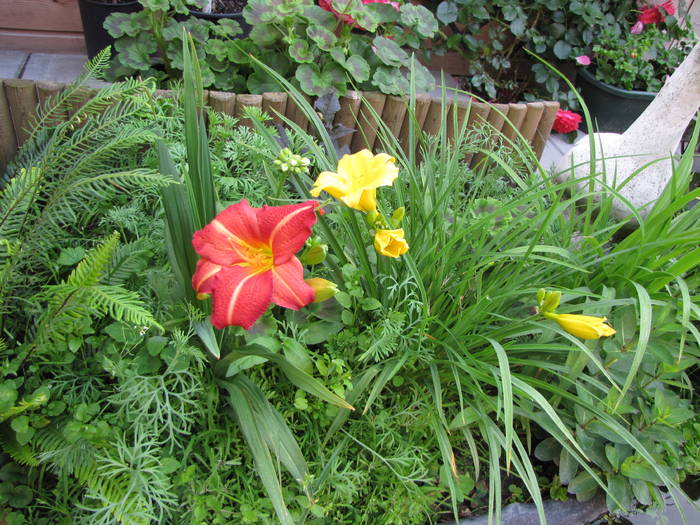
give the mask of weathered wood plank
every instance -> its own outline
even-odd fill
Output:
[[[86,53],[84,38],[82,33],[54,32],[45,32],[24,30],[4,29],[0,29],[0,49],[13,50],[20,50],[28,52],[40,52],[52,51],[58,53]]]
[[[527,113],[528,106],[525,104],[509,104],[508,119],[504,124],[502,130],[503,134],[506,139],[513,140],[517,135],[516,130],[520,129]]]
[[[359,151],[365,148],[372,150],[374,146],[377,133],[377,120],[381,119],[386,101],[387,96],[379,92],[362,92],[363,98],[358,118],[359,124],[358,132],[353,135],[351,150],[355,152]]]
[[[2,17],[0,24],[3,28],[45,31],[82,32],[82,24],[77,0],[0,0],[0,10]]]
[[[296,124],[305,132],[308,128],[309,122],[307,118],[301,108],[296,104],[294,100],[290,98],[287,104],[287,116],[290,120]],[[306,101],[310,103],[311,98],[307,95],[303,95]]]
[[[0,170],[3,171],[7,165],[13,158],[17,150],[17,143],[10,110],[8,100],[5,94],[4,85],[6,81],[0,80]]]
[[[15,79],[8,79],[3,82],[8,103],[17,140],[17,145],[20,146],[26,141],[30,134],[29,130],[36,116],[38,101],[34,82],[29,80]]]
[[[36,84],[36,88],[39,105],[43,107],[49,97],[55,96],[61,93],[65,87],[64,84],[56,82],[38,81]],[[62,111],[54,111],[51,120],[48,122],[52,125],[56,125],[67,120],[68,115],[67,111],[60,110]]]
[[[388,96],[383,110],[382,119],[393,136],[399,139],[402,126],[407,110],[408,100],[406,97],[392,96]]]
[[[210,91],[209,96],[209,106],[216,111],[231,116],[235,116],[236,102],[236,96],[234,93],[230,93],[215,91]]]
[[[249,119],[243,117],[243,108],[248,107],[255,107],[262,108],[262,95],[248,94],[238,94],[235,98],[235,116],[240,119],[238,124],[250,127],[254,127]]]
[[[280,115],[286,116],[286,112],[288,100],[288,97],[286,93],[269,92],[267,93],[263,93],[262,97],[262,109],[272,118],[275,123],[281,124],[282,122]]]
[[[521,130],[524,139],[531,145],[544,111],[544,103],[540,102],[534,102],[529,104],[528,105],[528,110],[522,125]]]
[[[559,103],[554,101],[547,101],[543,103],[544,105],[544,111],[533,139],[533,148],[538,159],[542,154],[545,144],[549,137],[559,107]]]
[[[433,135],[438,135],[442,122],[442,101],[440,96],[431,96],[431,102],[423,124],[423,131],[428,134]],[[449,110],[452,102],[450,99],[446,99],[447,106],[445,109],[445,116],[449,115]]]

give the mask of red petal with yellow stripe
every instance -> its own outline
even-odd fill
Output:
[[[313,301],[315,296],[314,289],[304,281],[303,268],[300,262],[296,257],[292,257],[290,260],[283,264],[274,266],[271,271],[273,287],[272,290],[272,302],[280,306],[291,309],[297,310],[307,305]]]
[[[240,266],[234,266],[229,268],[224,268],[217,274],[213,294],[213,309],[211,320],[215,328],[220,329],[233,325],[241,326],[246,330],[250,328],[267,309],[271,301],[273,286],[271,272],[254,273],[248,268]]]

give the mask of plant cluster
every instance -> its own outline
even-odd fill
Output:
[[[115,72],[118,76],[138,74],[154,77],[161,81],[181,77],[183,68],[182,46],[183,28],[193,36],[201,62],[202,86],[226,91],[256,93],[278,90],[278,85],[255,61],[262,60],[309,95],[322,95],[328,92],[342,95],[350,88],[378,90],[390,94],[406,94],[409,90],[408,66],[411,61],[410,50],[420,51],[423,40],[432,38],[437,29],[437,23],[432,13],[421,5],[347,0],[326,1],[318,5],[311,0],[250,0],[242,12],[252,31],[242,39],[240,26],[236,21],[225,19],[215,22],[192,17],[184,19],[175,15],[188,12],[184,1],[162,1],[142,0],[144,10],[133,14],[111,14],[104,25],[116,41]],[[414,70],[418,90],[431,90],[434,84],[433,78],[424,66],[417,63]],[[188,4],[201,7],[201,0],[190,0]]]
[[[614,191],[592,204],[593,193],[571,191],[583,181],[554,182],[528,148],[504,142],[493,151],[494,130],[442,129],[439,137],[427,137],[413,127],[405,150],[387,130],[380,129],[378,150],[339,157],[325,121],[288,82],[289,95],[310,121],[316,137],[294,126],[281,133],[259,109],[244,114],[255,129],[237,127],[237,120],[205,110],[195,45],[183,46],[184,82],[178,99],[154,100],[152,81],[117,82],[70,114],[81,91],[75,86],[42,109],[38,126],[7,173],[0,197],[0,361],[0,517],[9,524],[202,524],[251,523],[426,524],[484,511],[498,523],[504,501],[534,501],[543,517],[543,497],[587,499],[604,490],[611,510],[663,505],[662,492],[698,471],[697,367],[700,360],[697,253],[700,236],[700,207],[687,207],[700,193],[689,189],[691,150],[680,161],[663,196],[637,223],[616,220],[610,213]],[[464,159],[480,153],[480,165],[472,171]],[[92,68],[105,66],[103,54]]]
[[[607,28],[598,35],[592,49],[592,64],[595,69],[595,75],[598,80],[624,89],[657,92],[661,89],[667,77],[673,73],[690,51],[696,42],[695,34],[689,24],[681,25],[676,17],[666,13],[662,20],[641,25],[636,31],[624,30],[620,33],[620,28]]]
[[[443,24],[438,52],[449,49],[459,51],[469,62],[469,71],[466,77],[466,88],[487,98],[501,101],[534,100],[536,96],[559,101],[565,108],[578,109],[576,97],[551,69],[531,58],[529,51],[556,63],[572,63],[579,57],[595,53],[598,78],[614,84],[653,86],[662,85],[666,74],[679,63],[688,51],[687,44],[692,33],[683,1],[677,18],[653,5],[641,11],[636,0],[621,1],[599,0],[594,1],[564,0],[521,1],[443,0],[435,8],[437,18]],[[640,17],[649,22],[640,36],[629,31],[638,25]]]

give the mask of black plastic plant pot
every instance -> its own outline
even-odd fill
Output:
[[[597,131],[606,132],[622,133],[637,119],[655,97],[656,93],[650,92],[625,90],[600,81],[594,77],[592,73],[584,69],[579,69],[577,73],[577,83],[581,94],[590,112],[594,125],[597,125]]]
[[[223,19],[230,19],[239,23],[242,31],[236,38],[246,38],[250,33],[251,27],[244,19],[242,12],[234,13],[205,13],[200,11],[190,10],[191,15],[197,18],[208,20],[212,22],[217,22]]]
[[[88,56],[91,60],[104,48],[114,44],[114,39],[103,27],[105,19],[112,13],[132,13],[142,9],[141,4],[137,0],[120,3],[112,3],[104,1],[94,0],[79,0],[79,6]]]

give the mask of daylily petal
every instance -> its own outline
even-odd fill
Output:
[[[201,256],[215,263],[226,266],[246,261],[246,247],[255,247],[259,245],[260,233],[258,227],[258,216],[260,210],[252,208],[244,198],[238,203],[230,206],[217,215],[215,219],[202,229],[195,232],[192,241],[196,252]]]
[[[375,189],[381,186],[391,186],[393,182],[398,176],[398,167],[395,166],[395,159],[388,154],[380,153],[374,156],[369,150],[365,149],[352,155],[344,155],[338,163],[338,173],[351,181],[350,186],[356,190]]]
[[[313,186],[310,191],[311,196],[318,197],[322,191],[325,191],[334,197],[338,199],[347,193],[347,181],[345,177],[333,172],[324,171],[320,173]]]
[[[286,263],[274,266],[271,271],[273,284],[272,295],[272,302],[280,306],[291,309],[297,310],[313,302],[315,295],[313,288],[304,281],[303,268],[300,262],[296,257],[292,257]]]
[[[544,313],[544,316],[555,320],[564,330],[577,337],[584,339],[597,339],[601,337],[612,336],[617,332],[610,325],[606,324],[607,319],[604,317],[599,317],[571,314]]]
[[[393,230],[376,230],[374,241],[374,246],[377,252],[383,255],[390,257],[397,258],[408,251],[409,247],[407,242],[404,237],[404,229],[395,229]]]
[[[197,260],[196,270],[192,278],[192,285],[197,294],[208,294],[212,292],[215,282],[214,278],[223,267],[204,259]]]
[[[347,205],[352,208],[367,212],[376,211],[377,206],[376,199],[376,189],[371,189],[369,190],[365,190],[361,192],[359,198],[355,204],[356,205],[349,205],[345,198],[341,199]]]
[[[255,273],[244,267],[234,266],[229,268],[224,268],[216,274],[213,292],[213,309],[211,320],[215,328],[220,329],[233,325],[240,326],[247,330],[253,325],[266,310],[271,302],[272,290],[272,281],[271,272]]]
[[[302,248],[312,232],[311,228],[316,222],[315,209],[318,203],[310,200],[303,203],[291,205],[270,207],[264,205],[258,214],[258,221],[261,239],[265,239],[274,256],[274,265],[280,265],[288,261],[298,251]]]

